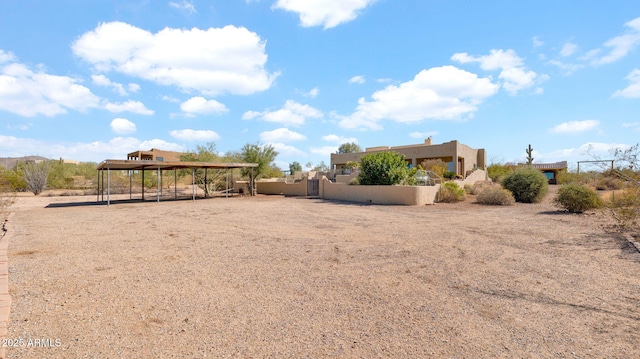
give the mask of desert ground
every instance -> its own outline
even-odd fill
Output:
[[[9,286],[12,302],[7,339],[47,339],[55,345],[7,347],[8,358],[193,358],[208,357],[273,358],[376,357],[429,358],[640,358],[640,253],[613,228],[606,213],[565,214],[551,204],[552,192],[543,203],[497,207],[477,205],[471,195],[464,203],[414,207],[370,205],[278,196],[266,196],[94,205],[95,197],[47,197],[19,196],[10,209],[14,231],[8,246]]]

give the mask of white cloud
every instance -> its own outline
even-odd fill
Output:
[[[472,116],[481,102],[498,91],[499,86],[493,83],[487,78],[479,78],[475,74],[450,66],[445,66],[423,70],[415,76],[413,80],[403,83],[398,86],[391,85],[374,93],[370,102],[363,98],[359,99],[356,111],[352,114],[342,118],[339,125],[344,128],[359,128],[380,129],[379,120],[388,119],[402,123],[415,123],[428,119],[459,119],[465,116]]]
[[[621,90],[617,90],[613,95],[613,97],[636,98],[640,98],[640,69],[635,69],[625,77],[630,83],[627,87]]]
[[[197,11],[192,1],[184,0],[180,1],[170,1],[169,3],[170,7],[172,7],[185,12],[191,15],[192,14],[196,13]]]
[[[382,83],[391,83],[393,80],[390,78],[380,78],[375,80],[377,81],[375,82]]]
[[[130,112],[139,114],[144,115],[153,115],[154,111],[146,108],[144,104],[138,101],[129,100],[123,103],[106,103],[104,106],[105,109],[111,112],[117,113],[122,112]]]
[[[624,123],[621,125],[625,128],[629,128],[636,131],[640,131],[640,122],[626,122],[628,123]]]
[[[535,47],[539,47],[544,45],[544,43],[538,36],[534,36],[532,39],[533,46]]]
[[[550,129],[550,132],[559,134],[564,133],[576,133],[588,131],[593,129],[599,126],[600,122],[597,120],[585,120],[583,121],[571,121],[562,123]]]
[[[279,156],[306,156],[306,154],[302,151],[293,146],[288,145],[281,143],[267,143],[270,145],[277,151]]]
[[[352,76],[354,77],[350,78],[348,82],[352,84],[364,84],[366,81],[365,77],[361,75],[356,75],[358,76]]]
[[[206,95],[214,95],[223,93],[242,94],[249,94],[268,89],[278,74],[266,71],[264,67],[267,60],[265,49],[266,43],[256,34],[243,27],[227,26],[222,28],[196,29],[182,29],[164,28],[155,34],[122,22],[101,23],[97,28],[80,36],[72,45],[73,52],[84,60],[94,65],[96,69],[103,72],[114,71],[131,76],[152,81],[162,85],[173,85],[188,90],[194,90]]]
[[[260,135],[260,140],[266,142],[281,142],[298,141],[305,140],[308,138],[302,134],[292,131],[286,128],[279,128],[275,130],[262,132]]]
[[[324,146],[320,147],[311,147],[310,150],[311,153],[319,155],[326,157],[331,157],[329,156],[333,153],[337,153],[339,146]]]
[[[548,63],[552,65],[557,67],[565,72],[565,75],[570,75],[584,67],[584,65],[574,64],[570,64],[564,63],[558,60],[550,60]]]
[[[278,123],[290,126],[298,126],[303,125],[308,118],[319,118],[323,117],[323,113],[320,111],[308,105],[304,105],[292,100],[287,100],[283,108],[275,111],[269,111],[267,110],[262,112],[250,111],[245,112],[242,117],[243,120],[249,120],[257,118],[264,121]]]
[[[319,88],[317,87],[316,87],[312,89],[304,96],[308,97],[315,98],[318,96],[319,92]]]
[[[205,114],[220,113],[224,113],[229,111],[227,107],[223,104],[215,100],[208,100],[203,97],[193,97],[188,100],[182,103],[180,107],[188,116],[193,116],[197,114]]]
[[[323,26],[325,30],[350,21],[356,18],[362,10],[377,0],[278,0],[272,8],[298,13],[300,20],[300,24],[304,27]]]
[[[128,134],[135,133],[137,129],[135,123],[123,118],[116,118],[111,122],[110,126],[112,130],[113,131],[118,134]]]
[[[174,138],[185,141],[214,141],[220,139],[219,134],[214,131],[208,130],[200,130],[185,129],[181,130],[174,130],[169,133]]]
[[[568,57],[572,55],[577,51],[578,47],[578,45],[577,44],[568,42],[563,45],[563,47],[560,52],[560,55],[564,57]]]
[[[6,63],[8,62],[12,62],[17,60],[14,54],[10,52],[6,52],[6,51],[0,49],[0,64]]]
[[[3,52],[0,56],[7,65],[0,67],[0,109],[8,111],[22,116],[29,117],[40,115],[51,117],[60,114],[67,113],[67,110],[86,111],[87,109],[100,107],[100,98],[92,93],[88,88],[79,84],[79,80],[70,77],[51,75],[41,72],[35,72],[24,65],[10,61],[15,59],[12,54]]]
[[[358,142],[356,138],[352,137],[344,137],[333,134],[332,134],[321,137],[323,140],[329,142],[333,142],[338,144],[351,143],[356,143]]]
[[[436,131],[420,132],[416,131],[409,134],[410,137],[415,138],[426,139],[429,137],[431,137],[436,135],[439,133]]]
[[[512,49],[506,50],[491,50],[489,55],[479,56],[471,56],[466,53],[456,53],[450,58],[462,64],[477,62],[483,70],[491,71],[496,70],[501,70],[499,77],[502,81],[502,87],[513,96],[522,90],[533,87],[535,84],[545,80],[547,78],[538,75],[533,71],[527,70],[522,59]]]
[[[184,147],[180,145],[159,139],[143,140],[131,137],[117,137],[108,141],[80,142],[75,143],[53,142],[39,140],[28,138],[21,138],[0,135],[0,152],[5,154],[10,157],[22,156],[26,153],[33,154],[55,159],[60,158],[97,162],[107,159],[122,159],[126,158],[126,154],[138,150],[148,150],[152,148],[160,148],[164,150],[175,151],[185,151]]]
[[[604,47],[608,48],[609,52],[605,55],[601,57],[596,57],[601,53],[600,49],[593,50],[589,52],[586,58],[592,58],[592,65],[600,65],[612,63],[624,57],[632,50],[640,44],[640,17],[639,17],[624,24],[627,28],[627,32],[624,34],[610,39],[604,43]]]
[[[126,96],[129,94],[127,89],[132,92],[137,92],[140,88],[139,84],[132,83],[128,84],[126,90],[124,85],[119,83],[114,82],[109,79],[103,75],[92,75],[91,77],[94,84],[100,86],[109,87],[113,88],[116,92],[122,96]]]

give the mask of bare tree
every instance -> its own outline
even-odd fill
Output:
[[[46,188],[49,171],[49,162],[43,161],[38,163],[32,162],[26,163],[24,167],[24,180],[27,186],[27,189],[33,193],[37,196]]]

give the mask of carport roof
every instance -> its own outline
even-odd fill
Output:
[[[162,161],[136,160],[104,160],[97,166],[96,170],[158,170],[156,169],[167,170],[189,168],[203,168],[218,169],[241,168],[254,168],[259,166],[255,163],[225,163],[203,162]]]

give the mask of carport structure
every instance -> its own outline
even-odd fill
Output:
[[[229,183],[229,169],[240,168],[251,168],[253,172],[253,168],[259,167],[257,163],[225,163],[203,162],[163,161],[135,160],[104,160],[97,166],[98,176],[98,181],[97,202],[104,202],[105,182],[105,170],[107,174],[107,186],[106,190],[107,194],[107,205],[110,205],[111,183],[111,171],[129,171],[129,189],[130,199],[133,199],[132,185],[133,175],[133,171],[142,171],[142,200],[144,200],[144,172],[150,170],[157,171],[158,182],[157,201],[159,203],[162,192],[161,181],[163,171],[174,170],[174,197],[177,198],[177,169],[191,169],[192,177],[192,199],[195,200],[195,169],[207,169],[226,170],[226,198],[230,190]],[[251,188],[254,187],[252,182]],[[254,178],[253,173],[251,178]]]

